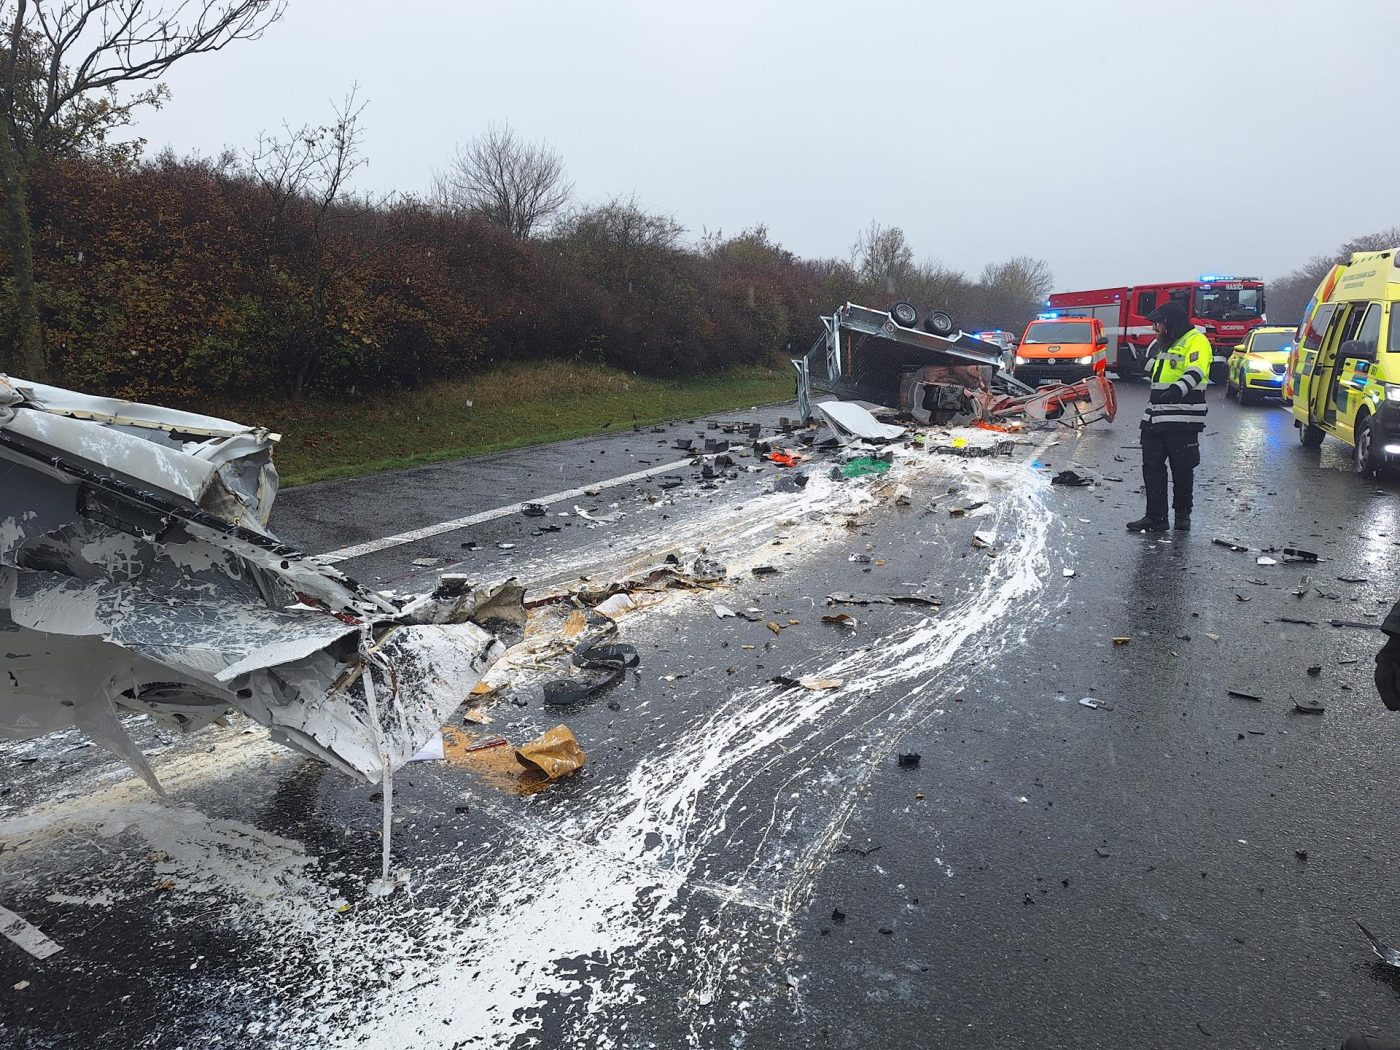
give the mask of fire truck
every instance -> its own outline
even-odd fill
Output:
[[[1235,346],[1243,341],[1248,332],[1266,323],[1264,285],[1260,279],[1207,274],[1196,280],[1055,293],[1048,298],[1046,315],[1098,317],[1110,339],[1107,367],[1121,377],[1142,375],[1154,333],[1146,316],[1171,299],[1184,305],[1193,324],[1207,336],[1214,350],[1211,380],[1222,381],[1227,360]]]

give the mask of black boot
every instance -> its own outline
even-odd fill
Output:
[[[1189,516],[1176,515],[1173,528],[1180,531],[1189,531],[1191,527]]]
[[[1145,517],[1126,524],[1127,530],[1137,532],[1160,532],[1167,530],[1167,524],[1165,520]]]

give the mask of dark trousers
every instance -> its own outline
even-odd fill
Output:
[[[1168,517],[1167,489],[1168,469],[1170,464],[1172,487],[1172,500],[1175,516],[1179,518],[1189,517],[1192,511],[1194,470],[1200,463],[1199,432],[1194,430],[1152,430],[1144,426],[1141,431],[1142,470],[1147,502],[1146,517],[1156,521],[1166,521]]]

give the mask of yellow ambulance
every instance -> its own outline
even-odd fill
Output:
[[[1305,447],[1318,447],[1328,434],[1352,446],[1356,472],[1370,477],[1400,460],[1400,309],[1400,248],[1383,251],[1356,252],[1348,263],[1335,268],[1322,283],[1299,328],[1290,377],[1293,394],[1294,424]]]

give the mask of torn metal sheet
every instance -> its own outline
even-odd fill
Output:
[[[828,425],[839,441],[844,445],[860,440],[890,441],[900,437],[906,432],[903,427],[882,423],[868,410],[851,402],[831,401],[816,405],[817,410],[826,420]]]
[[[0,376],[0,648],[6,673],[0,693],[0,736],[22,740],[74,726],[123,757],[159,791],[149,766],[123,729],[118,712],[139,711],[181,731],[199,730],[235,707],[269,728],[273,738],[365,780],[378,782],[422,748],[505,648],[494,634],[524,625],[523,590],[512,582],[485,591],[451,576],[431,595],[400,602],[373,591],[272,536],[266,529],[278,481],[270,457],[277,435],[210,417],[84,395]]]

